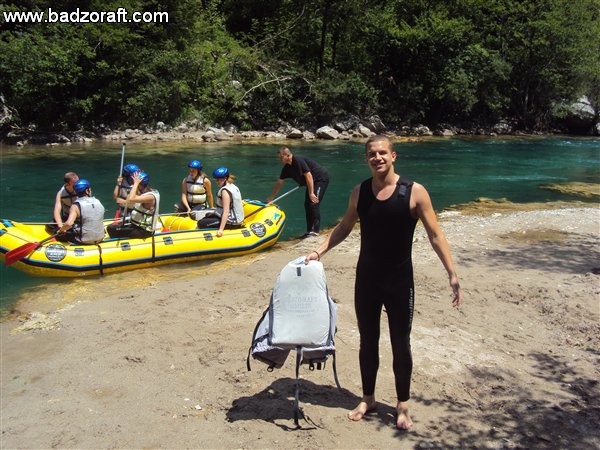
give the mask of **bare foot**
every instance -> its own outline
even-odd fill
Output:
[[[360,421],[366,414],[375,409],[376,405],[374,396],[364,396],[358,406],[348,413],[348,419],[355,421]]]
[[[413,426],[413,423],[408,413],[408,406],[407,402],[398,402],[397,407],[397,414],[396,427],[401,430],[411,430]]]

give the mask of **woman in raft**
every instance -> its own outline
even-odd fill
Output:
[[[241,194],[239,188],[234,184],[235,178],[229,171],[227,167],[219,167],[213,171],[213,177],[216,183],[219,187],[216,197],[216,208],[208,212],[203,219],[198,220],[198,228],[218,228],[217,237],[222,237],[224,229],[233,229],[243,226],[244,213]]]

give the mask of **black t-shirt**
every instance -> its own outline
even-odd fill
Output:
[[[326,181],[329,177],[327,170],[322,166],[310,159],[293,155],[291,165],[285,164],[281,170],[280,179],[292,178],[295,181],[302,186],[306,185],[304,174],[310,171],[314,181]]]

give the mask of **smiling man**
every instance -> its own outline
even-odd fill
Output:
[[[462,300],[462,294],[447,241],[440,227],[427,190],[421,185],[395,173],[394,164],[397,156],[388,137],[376,135],[366,142],[366,160],[373,176],[352,189],[347,210],[341,221],[319,247],[307,255],[305,261],[318,260],[326,252],[341,242],[350,234],[356,222],[360,219],[361,240],[360,254],[356,268],[355,293],[355,308],[360,336],[359,361],[361,373],[363,396],[357,407],[348,413],[350,420],[359,421],[369,412],[376,408],[375,387],[379,363],[380,316],[384,306],[387,314],[393,358],[393,367],[397,397],[396,414],[396,428],[409,431],[413,425],[408,410],[412,369],[412,356],[410,342],[414,302],[414,288],[412,258],[412,244],[414,231],[418,220],[422,221],[431,245],[448,273],[449,281],[453,293],[452,306],[459,307]]]

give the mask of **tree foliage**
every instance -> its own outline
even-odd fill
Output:
[[[32,123],[48,129],[155,124],[158,120],[173,124],[192,118],[214,123],[231,123],[243,129],[322,124],[349,113],[363,117],[377,113],[388,125],[470,121],[489,122],[508,117],[517,119],[525,130],[548,127],[557,103],[587,95],[598,108],[600,104],[600,0],[260,0],[85,0],[16,0],[0,5],[0,90],[9,105],[17,110],[24,125]],[[162,23],[30,23],[5,21],[4,12],[47,12],[49,7],[54,11],[126,11],[167,12],[170,20]]]

